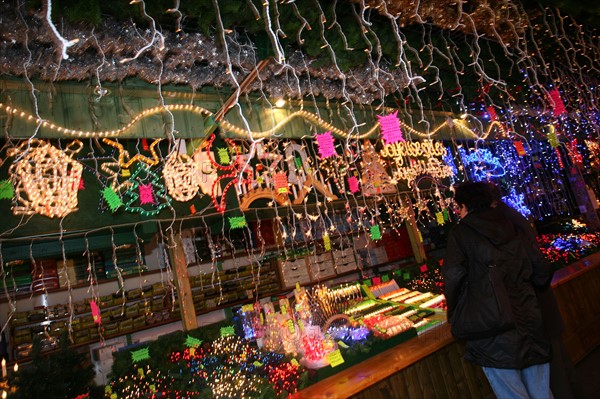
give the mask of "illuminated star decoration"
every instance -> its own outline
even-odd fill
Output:
[[[395,143],[401,141],[405,141],[402,134],[399,121],[397,117],[398,110],[392,113],[385,116],[377,115],[379,121],[381,132],[382,137],[386,145]]]

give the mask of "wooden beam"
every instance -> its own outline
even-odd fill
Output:
[[[177,295],[183,326],[185,331],[189,331],[198,327],[197,319],[189,279],[185,254],[183,247],[183,239],[191,236],[190,230],[185,230],[180,234],[173,234],[169,236],[169,252],[172,264],[172,270],[174,270]]]

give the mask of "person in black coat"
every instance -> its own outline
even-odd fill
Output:
[[[445,293],[448,309],[448,318],[454,333],[464,326],[455,324],[465,323],[464,319],[455,317],[458,312],[457,306],[468,298],[469,312],[485,315],[492,300],[489,290],[485,290],[487,271],[493,265],[503,273],[502,281],[507,293],[507,312],[511,314],[511,324],[500,330],[490,330],[487,334],[467,338],[465,359],[481,366],[494,392],[499,399],[510,398],[552,398],[549,381],[550,344],[544,335],[542,314],[533,287],[545,288],[549,286],[553,271],[547,262],[542,262],[531,252],[531,248],[523,234],[500,210],[492,207],[492,196],[486,182],[463,183],[455,188],[455,201],[458,206],[461,219],[449,234],[442,274],[445,281]]]
[[[582,391],[577,381],[573,366],[562,340],[562,334],[565,330],[565,325],[562,317],[552,287],[539,287],[535,290],[542,315],[545,337],[550,341],[552,356],[550,363],[550,387],[555,398],[566,399],[572,399],[583,396]],[[536,238],[537,234],[531,223],[519,212],[502,201],[502,193],[499,187],[492,183],[488,183],[492,198],[492,206],[499,210],[503,216],[512,222],[524,236],[531,247],[531,254],[540,261],[544,261]]]

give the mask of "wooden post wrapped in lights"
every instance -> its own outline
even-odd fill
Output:
[[[80,140],[72,141],[64,151],[53,146],[49,143],[38,139],[31,139],[8,151],[9,156],[15,156],[18,160],[10,166],[9,171],[14,187],[14,202],[13,211],[14,215],[23,214],[39,214],[50,217],[63,217],[76,210],[78,203],[77,195],[80,185],[83,166],[78,162],[73,160],[71,156],[79,151],[83,146]]]

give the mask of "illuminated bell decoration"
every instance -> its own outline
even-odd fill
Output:
[[[171,197],[177,201],[182,202],[188,201],[195,197],[199,190],[200,184],[200,175],[197,163],[189,156],[185,154],[178,154],[175,152],[168,157],[163,170],[163,178],[168,192]]]
[[[9,156],[17,156],[19,160],[11,165],[9,172],[14,185],[14,194],[15,192],[13,211],[14,215],[23,214],[38,214],[50,217],[63,217],[77,210],[78,201],[77,196],[83,168],[80,163],[72,159],[71,155],[76,153],[82,148],[82,143],[76,140],[69,144],[65,151],[61,150],[42,140],[32,139],[9,151]]]

